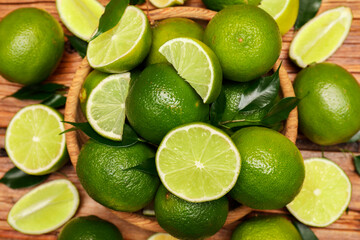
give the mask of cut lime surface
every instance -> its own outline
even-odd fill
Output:
[[[287,205],[288,210],[301,222],[308,225],[318,227],[325,227],[336,221],[343,213],[349,204],[351,196],[351,183],[348,177],[338,165],[328,159],[318,158],[312,158],[305,161],[305,180],[302,189],[295,199],[291,203]]]
[[[95,0],[56,0],[56,6],[60,17],[65,26],[76,36],[82,39],[82,40],[89,41],[92,35],[97,28],[99,23],[99,20],[104,11],[104,7],[100,3]]]
[[[177,240],[177,238],[173,237],[169,234],[165,233],[157,233],[153,235],[148,238],[147,240]]]
[[[175,195],[185,200],[192,202],[203,202],[218,199],[225,195],[235,184],[240,171],[241,161],[239,152],[230,137],[218,129],[207,124],[201,123],[191,123],[193,124],[184,125],[174,129],[167,134],[161,143],[156,154],[156,166],[161,180],[165,187]]]
[[[300,67],[304,68],[312,63],[319,63],[324,61],[332,55],[342,44],[348,35],[352,21],[352,13],[350,7],[339,7],[337,8],[326,11],[314,18],[302,27],[293,40],[290,46],[289,54],[291,59]]]
[[[142,62],[149,52],[151,44],[151,29],[147,18],[143,11],[136,7],[132,6],[128,6],[123,15],[119,23],[115,27],[104,33],[103,33],[89,43],[87,51],[87,56],[90,66],[98,70],[110,73],[119,73],[128,71],[132,69]]]
[[[5,141],[5,147],[9,157],[17,167],[28,174],[39,175],[45,174],[56,171],[58,169],[67,161],[67,154],[64,134],[60,135],[65,129],[62,122],[63,118],[59,112],[52,108],[41,104],[37,104],[28,106],[20,110],[13,118],[10,122],[6,132]]]
[[[184,4],[184,0],[150,0],[151,4],[152,4],[156,7],[159,8],[163,8],[172,6],[176,5],[180,5]]]
[[[104,137],[114,140],[121,141],[125,119],[125,101],[129,91],[130,73],[124,73],[120,74],[114,74],[104,79],[92,90],[86,105],[86,115],[90,125],[92,126],[95,131]]]
[[[9,224],[17,231],[27,234],[40,234],[47,233],[56,229],[69,220],[75,213],[79,204],[79,195],[77,190],[73,184],[70,181],[63,179],[52,181],[35,188],[18,200],[10,211],[7,219]]]
[[[202,42],[198,40],[190,38],[176,38],[171,40],[170,40],[160,47],[159,52],[166,57],[166,58],[175,68],[180,76],[186,80],[196,91],[202,98],[205,103],[210,103],[216,100],[216,99],[220,93],[222,81],[222,70],[218,59],[212,50]]]

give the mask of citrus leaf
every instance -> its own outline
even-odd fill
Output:
[[[358,131],[348,142],[352,143],[355,142],[359,141],[360,139],[360,131]]]
[[[20,100],[44,100],[49,98],[50,97],[59,90],[62,90],[67,88],[65,85],[53,83],[48,83],[46,84],[40,84],[25,86],[20,89],[16,92],[11,95],[7,96],[8,97],[12,97],[16,98]]]
[[[288,97],[282,99],[272,107],[265,117],[263,118],[262,123],[266,125],[272,125],[287,119],[291,111],[296,107],[300,100],[298,98],[294,97]]]
[[[360,155],[358,156],[354,156],[354,163],[356,171],[358,174],[359,176],[360,174]]]
[[[14,167],[5,173],[5,174],[0,180],[0,182],[13,189],[16,189],[30,187],[37,185],[41,183],[47,179],[49,175],[39,175],[41,176],[30,175],[25,173],[16,167]]]
[[[146,160],[140,164],[123,170],[126,170],[124,171],[131,170],[136,170],[150,175],[157,176],[158,176],[158,174],[156,168],[155,161],[155,157],[153,157]]]
[[[295,220],[292,220],[293,225],[294,225],[300,234],[303,240],[318,240],[318,239],[311,229],[309,228],[305,225]]]
[[[101,34],[111,29],[117,25],[117,24],[121,19],[126,8],[129,4],[129,0],[111,0],[107,5],[104,12],[99,21],[99,25],[97,29],[97,31],[91,39],[90,41],[94,39],[100,35]]]
[[[298,16],[296,22],[294,26],[295,30],[297,30],[299,29],[316,15],[321,5],[322,0],[300,0],[299,3],[299,9]]]
[[[145,0],[130,0],[130,4],[132,5],[141,4],[145,2]]]
[[[217,126],[218,126],[220,121],[221,121],[223,114],[225,110],[226,100],[225,94],[223,89],[222,89],[220,94],[215,102],[211,105],[210,112],[210,121],[212,125]]]
[[[46,99],[40,103],[54,108],[64,107],[63,106],[65,105],[66,101],[66,97],[60,94],[55,94],[53,95],[47,99]]]
[[[86,55],[88,44],[87,42],[75,36],[66,35],[66,36],[70,42],[71,46],[75,49],[82,58],[84,58]]]

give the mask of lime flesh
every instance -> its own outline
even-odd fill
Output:
[[[156,7],[158,8],[162,8],[169,7],[175,5],[180,5],[184,4],[184,0],[150,0],[151,4],[152,4]]]
[[[173,237],[169,234],[165,233],[157,233],[153,235],[148,238],[147,240],[177,240],[177,238]]]

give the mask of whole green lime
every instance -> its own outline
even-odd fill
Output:
[[[238,226],[233,233],[231,240],[284,240],[302,240],[302,238],[297,230],[291,222],[285,218],[280,216],[256,216],[258,217],[253,217],[248,220],[246,220],[240,224]]]
[[[158,51],[163,44],[169,40],[180,37],[188,37],[197,39],[201,41],[203,40],[204,30],[202,26],[195,22],[189,19],[183,18],[170,18],[160,21],[161,22],[156,22],[152,29],[153,37],[152,45],[148,57],[146,61],[148,65],[152,64],[161,63],[166,63],[168,62],[164,56]]]
[[[226,7],[241,4],[247,4],[257,6],[262,1],[260,0],[202,0],[206,7],[212,10],[219,11]]]
[[[153,143],[159,144],[168,131],[178,126],[188,123],[208,120],[209,106],[203,103],[201,98],[189,84],[178,75],[173,67],[167,64],[156,64],[149,66],[142,72],[140,76],[130,89],[126,102],[126,113],[129,123],[140,136]]]
[[[76,171],[82,185],[86,191],[94,200],[107,207],[115,210],[131,212],[138,211],[151,202],[155,195],[159,184],[159,178],[140,171],[136,169],[128,169],[139,165],[149,159],[154,157],[154,152],[150,147],[143,143],[136,143],[135,145],[127,147],[115,147],[102,144],[90,139],[82,148],[77,162]]]
[[[73,219],[67,223],[61,231],[58,237],[58,240],[124,240],[120,232],[117,227],[113,224],[102,219],[92,215],[93,216],[78,217]]]
[[[267,13],[258,7],[244,4],[245,5],[237,5],[226,8],[219,12],[215,16],[209,23],[205,31],[204,41],[214,51],[218,58],[223,69],[224,77],[230,80],[243,82],[252,80],[268,72],[279,58],[282,42],[278,26],[274,19]]]
[[[249,127],[238,130],[232,137],[242,157],[242,166],[240,174],[236,184],[230,193],[233,198],[239,202],[254,209],[277,209],[283,207],[292,201],[299,192],[303,183],[305,175],[305,171],[303,159],[297,147],[291,141],[281,134],[273,130],[261,127]]]
[[[50,14],[43,10],[34,8],[22,8],[14,11],[4,17],[0,23],[0,74],[6,79],[10,81],[26,85],[35,84],[47,79],[55,69],[61,60],[64,48],[64,33],[59,23]]]
[[[354,77],[345,69],[335,64],[329,63],[322,63],[312,65],[302,70],[295,79],[294,88],[296,95],[301,100],[298,106],[300,129],[309,139],[315,143],[322,145],[331,145],[346,142],[356,133],[360,130],[360,86]]]
[[[199,203],[192,203],[179,198],[172,194],[161,184],[155,198],[155,212],[157,220],[160,226],[170,234],[175,237],[181,239],[203,239],[213,235],[222,228],[226,220],[228,212],[228,199],[225,197],[212,201]]]

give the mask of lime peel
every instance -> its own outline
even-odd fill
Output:
[[[180,5],[184,4],[184,0],[150,0],[151,4],[152,4],[156,7],[158,8],[162,8],[169,7],[175,5]]]

